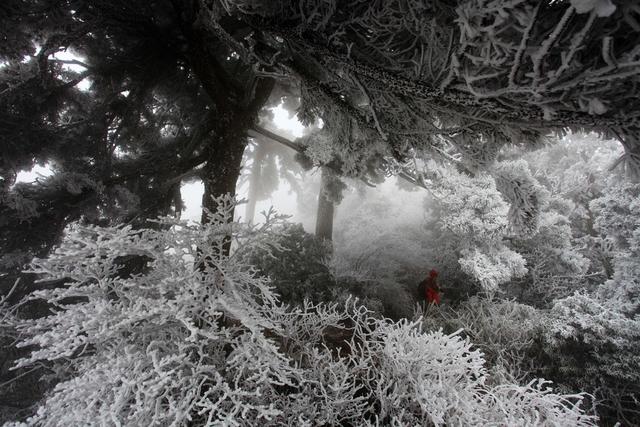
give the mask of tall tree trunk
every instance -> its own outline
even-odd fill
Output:
[[[209,154],[207,162],[203,170],[202,177],[204,188],[202,203],[203,210],[201,220],[204,225],[211,221],[207,211],[214,213],[219,208],[215,198],[227,194],[235,196],[236,184],[240,174],[243,154],[248,141],[246,135],[247,126],[242,119],[245,114],[233,115],[227,125],[222,125],[223,132],[215,137],[208,149]],[[224,256],[229,254],[231,246],[231,237],[229,236],[223,240],[221,249],[213,248],[215,254]],[[229,220],[233,221],[233,211]]]
[[[316,228],[315,234],[318,238],[330,241],[332,240],[334,209],[334,203],[329,196],[329,188],[332,178],[332,173],[330,169],[326,167],[322,167],[321,172],[321,183],[318,201]]]
[[[260,183],[262,176],[262,164],[266,155],[266,150],[264,145],[265,144],[256,140],[256,150],[254,154],[254,159],[251,171],[249,186],[248,202],[246,209],[246,221],[250,223],[254,221],[256,205],[260,191],[259,190]]]
[[[204,191],[202,203],[203,208],[215,213],[217,207],[214,198],[225,194],[235,195],[237,181],[240,174],[242,157],[247,144],[247,139],[243,127],[240,123],[235,123],[228,132],[216,138],[217,140],[211,150],[211,153],[203,170],[203,175]],[[210,220],[203,210],[202,218],[202,222],[205,223]]]
[[[217,206],[212,198],[226,194],[235,195],[237,181],[240,174],[242,157],[247,144],[247,132],[257,121],[259,112],[268,100],[275,83],[273,79],[255,76],[249,64],[239,64],[234,73],[225,68],[224,51],[219,49],[221,42],[199,18],[191,22],[192,26],[186,29],[186,35],[190,42],[190,49],[187,55],[193,72],[212,101],[212,111],[216,112],[217,121],[214,127],[210,145],[205,149],[207,160],[202,176],[204,184],[203,207],[215,213]],[[228,253],[230,246],[230,239],[223,250]],[[209,220],[203,211],[202,222],[205,223]],[[198,17],[198,5],[192,15]]]
[[[247,132],[257,120],[258,113],[268,99],[274,84],[273,79],[260,79],[256,85],[254,94],[247,102],[237,106],[231,105],[222,106],[225,120],[221,120],[218,126],[219,133],[213,136],[213,142],[208,148],[207,162],[202,175],[204,186],[204,190],[202,206],[212,212],[218,210],[214,198],[225,194],[236,195],[236,184],[240,175],[243,154],[248,142]],[[225,253],[229,252],[231,243],[229,239],[225,244],[223,249]],[[206,223],[209,219],[203,210],[202,223]]]

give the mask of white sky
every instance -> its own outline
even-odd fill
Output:
[[[27,171],[21,171],[17,174],[16,179],[16,183],[31,183],[35,182],[39,178],[45,178],[53,175],[50,164],[45,164],[44,166],[36,165],[31,170]]]
[[[68,50],[63,51],[50,55],[49,58],[53,58],[63,60],[74,60],[83,61],[84,58],[81,57]],[[78,64],[64,64],[61,68],[80,73],[86,71],[86,68]],[[91,85],[91,81],[89,78],[85,78],[76,85],[77,88],[82,91],[88,91]]]
[[[274,116],[274,120],[273,122],[278,130],[283,130],[290,134],[295,138],[302,137],[305,129],[303,124],[298,120],[296,115],[294,114],[289,118],[290,113],[281,104],[276,107],[272,109]]]

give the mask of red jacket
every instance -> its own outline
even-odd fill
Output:
[[[437,275],[432,275],[420,283],[419,288],[420,298],[424,298],[428,303],[440,304],[440,289],[437,283]]]

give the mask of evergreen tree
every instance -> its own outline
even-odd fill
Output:
[[[199,176],[205,183],[204,206],[215,212],[214,196],[234,192],[247,139],[246,134],[275,86],[272,78],[258,76],[246,55],[239,55],[227,33],[242,34],[246,27],[229,20],[212,18],[216,12],[195,1],[124,1],[96,2],[79,0],[57,1],[7,1],[0,5],[0,206],[0,283],[3,295],[21,278],[12,296],[15,301],[32,289],[33,275],[21,274],[24,267],[34,256],[43,257],[59,242],[65,228],[72,221],[105,225],[126,222],[138,228],[159,214],[179,214],[182,207],[180,184],[185,177]],[[2,366],[2,381],[22,386],[8,393],[26,398],[15,403],[20,410],[39,395],[26,371],[8,371],[16,352],[5,347],[8,358]],[[54,173],[49,179],[31,184],[14,185],[17,173],[36,164],[49,164]],[[31,303],[21,308],[22,314],[46,315],[48,307]],[[139,261],[135,256],[127,261],[127,269],[134,270]]]
[[[242,32],[244,27],[212,18],[215,12],[196,2],[164,1],[152,3],[121,0],[95,3],[78,1],[13,1],[3,5],[3,38],[10,42],[2,55],[3,66],[0,70],[0,133],[2,140],[0,206],[3,222],[0,226],[0,249],[19,263],[3,266],[3,270],[20,269],[25,259],[46,254],[59,237],[66,224],[76,219],[103,224],[122,222],[139,224],[158,214],[179,213],[181,209],[180,182],[184,177],[196,174],[205,182],[204,207],[214,209],[211,196],[234,192],[243,152],[247,142],[246,133],[269,96],[274,83],[272,79],[259,77],[246,57],[238,55],[226,34]],[[45,182],[12,187],[18,171],[31,168],[35,163],[52,165],[55,175]],[[60,59],[63,52],[72,54],[70,59]],[[90,83],[88,89],[81,89],[81,82]]]

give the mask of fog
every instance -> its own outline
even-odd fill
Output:
[[[351,221],[355,212],[362,216],[384,216],[390,213],[396,218],[401,218],[408,223],[417,222],[424,214],[424,203],[429,194],[426,190],[393,176],[386,178],[384,182],[373,187],[364,185],[361,181],[348,178],[342,179],[347,186],[344,192],[344,199],[336,208],[334,223],[336,233],[342,233],[344,221]],[[267,212],[272,207],[277,213],[289,216],[289,221],[302,224],[305,230],[310,233],[314,233],[320,184],[320,169],[315,167],[307,171],[298,171],[296,178],[299,187],[297,191],[285,180],[279,178],[277,187],[256,202],[254,222],[261,222],[263,218],[262,212]],[[271,110],[273,119],[261,125],[288,139],[293,140],[306,134],[309,130],[298,119],[294,111],[289,111],[281,104]],[[197,180],[183,183],[181,189],[184,208],[181,219],[199,222],[202,214],[202,197],[204,190],[202,181]],[[236,196],[242,203],[236,208],[235,219],[241,221],[246,218],[247,200],[249,196],[249,178],[252,162],[248,148],[245,152],[241,174],[236,191]],[[276,157],[284,151],[291,155],[296,153],[267,138],[252,139],[252,144],[261,144]],[[388,207],[388,212],[384,213],[377,211],[365,212],[357,206],[366,206],[367,199],[383,201]],[[278,167],[285,167],[279,157],[276,161]]]

